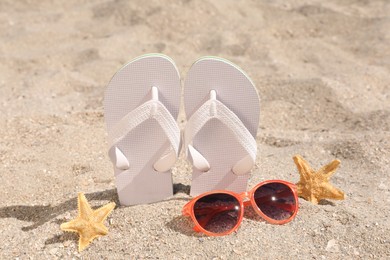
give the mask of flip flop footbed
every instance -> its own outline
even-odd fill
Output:
[[[109,150],[109,155],[114,164],[115,179],[119,197],[121,204],[128,205],[148,203],[162,200],[172,195],[172,177],[170,171],[164,172],[157,172],[154,168],[154,164],[171,149],[171,145],[164,131],[159,123],[152,118],[141,122],[130,131],[125,133]],[[158,99],[170,113],[175,120],[178,115],[180,100],[180,81],[179,74],[172,60],[166,56],[158,54],[149,54],[137,58],[126,65],[114,75],[106,90],[104,104],[106,125],[108,133],[114,131],[120,121],[132,111],[151,99],[151,88],[155,86],[158,90]],[[129,163],[128,169],[115,167],[116,153],[117,148]]]
[[[185,82],[184,93],[184,102],[187,119],[190,119],[193,114],[210,98],[210,91],[215,89],[216,95],[216,99],[221,102],[235,114],[245,126],[252,137],[256,138],[259,119],[259,98],[256,90],[251,80],[247,77],[245,73],[235,65],[223,59],[212,57],[205,57],[196,62],[190,69]],[[230,128],[217,119],[211,119],[204,126],[195,136],[192,143],[193,147],[207,160],[210,165],[209,171],[203,172],[193,166],[193,178],[191,188],[191,195],[195,195],[212,190],[221,189],[231,190],[237,192],[242,192],[246,190],[249,174],[241,175],[237,175],[232,172],[232,167],[239,161],[247,155],[247,153],[240,144]]]

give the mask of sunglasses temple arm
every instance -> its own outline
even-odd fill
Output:
[[[185,216],[190,216],[190,202],[189,202],[187,203],[186,203],[182,210],[182,215]]]

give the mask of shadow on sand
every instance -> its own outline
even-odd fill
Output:
[[[29,231],[35,229],[40,226],[54,219],[58,216],[68,211],[77,209],[77,195],[75,197],[64,202],[54,206],[48,205],[43,206],[39,205],[34,206],[22,205],[17,205],[4,207],[0,208],[0,218],[15,218],[22,221],[33,222],[30,226],[21,227],[23,231]],[[118,206],[120,205],[119,200],[116,189],[111,189],[109,190],[102,191],[85,194],[86,198],[90,201],[98,200],[114,201]],[[178,183],[173,186],[174,194],[181,193],[189,194],[189,185],[185,185]],[[58,224],[60,224],[66,220],[57,220]],[[179,198],[172,198],[167,200],[178,199]]]
[[[24,221],[32,222],[34,223],[21,229],[24,231],[29,231],[38,227],[50,221],[60,215],[68,211],[72,210],[77,209],[77,196],[75,197],[55,206],[48,205],[46,206],[41,206],[39,205],[35,206],[21,205],[9,206],[0,208],[0,218],[15,218]],[[102,191],[86,194],[85,195],[88,201],[99,200],[104,200],[113,201],[119,206],[119,202],[117,194],[116,189]]]

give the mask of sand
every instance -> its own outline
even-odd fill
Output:
[[[371,1],[157,1],[58,1],[2,0],[0,4],[0,192],[0,259],[108,258],[113,259],[145,258],[162,259],[280,259],[284,258],[315,259],[390,258],[390,79],[390,2],[385,0]],[[182,156],[173,170],[175,196],[163,202],[129,207],[117,207],[108,219],[109,234],[96,240],[83,252],[77,253],[77,235],[60,231],[59,225],[77,216],[76,193],[83,191],[94,207],[117,200],[112,167],[107,155],[107,140],[102,103],[104,89],[114,73],[124,64],[135,57],[149,52],[162,52],[175,60],[183,78],[194,61],[203,55],[216,55],[230,60],[242,67],[254,81],[261,97],[261,110],[259,132],[257,137],[259,153],[248,188],[263,180],[278,178],[296,183],[300,178],[291,156],[301,154],[316,169],[336,158],[341,159],[341,165],[331,182],[346,193],[345,201],[323,201],[319,206],[300,199],[300,210],[294,222],[281,226],[268,224],[249,210],[238,232],[226,237],[210,238],[193,232],[191,222],[181,216],[181,208],[191,198],[188,194],[192,168]],[[184,127],[185,116],[181,112],[180,123]]]

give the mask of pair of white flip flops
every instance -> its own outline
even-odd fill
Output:
[[[114,166],[115,177],[119,200],[122,205],[132,205],[160,201],[173,195],[172,175],[170,169],[175,164],[182,146],[193,166],[191,192],[193,196],[212,190],[229,190],[242,193],[246,189],[249,173],[255,162],[257,153],[256,136],[259,118],[259,97],[251,80],[241,69],[229,61],[215,57],[204,57],[195,62],[190,69],[184,84],[184,104],[187,120],[182,136],[177,121],[181,97],[181,87],[180,76],[174,62],[167,56],[160,54],[147,54],[139,57],[128,63],[114,75],[105,92],[104,107],[108,134],[109,156]]]

